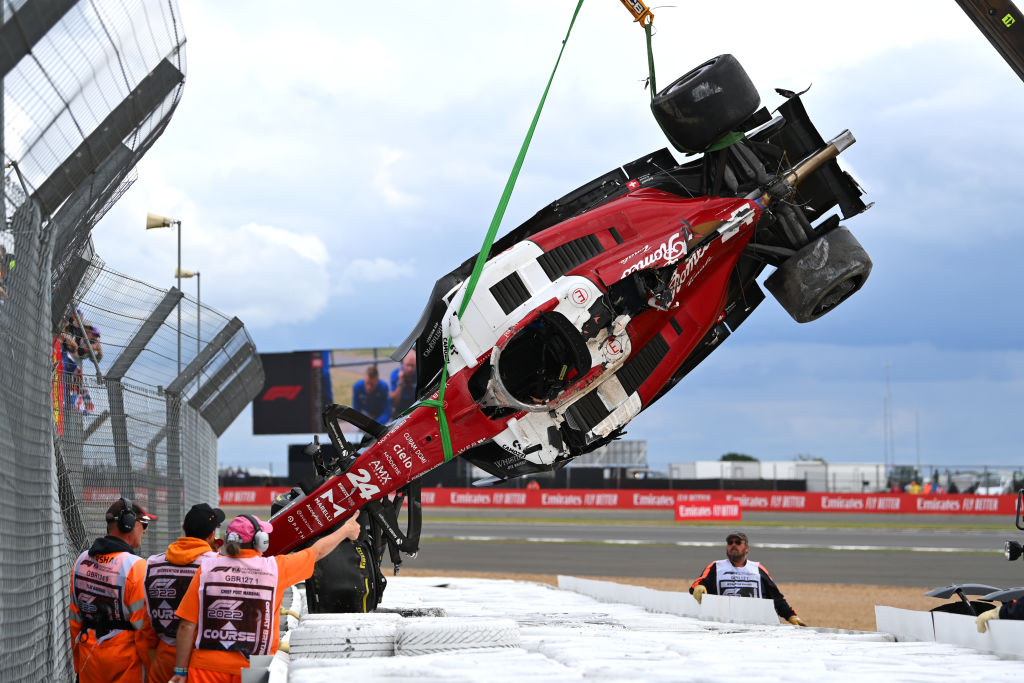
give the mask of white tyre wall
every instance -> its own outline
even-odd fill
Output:
[[[294,658],[336,658],[390,656],[394,654],[397,629],[397,623],[380,624],[341,622],[320,622],[314,627],[304,624],[290,632],[290,655]]]
[[[515,621],[504,619],[459,620],[423,618],[408,621],[399,628],[395,643],[395,655],[420,655],[446,651],[488,648],[517,648],[521,646],[519,627]]]
[[[301,621],[302,627],[317,628],[325,626],[384,625],[397,624],[403,620],[402,616],[396,613],[384,613],[375,611],[368,613],[312,613],[304,615]]]

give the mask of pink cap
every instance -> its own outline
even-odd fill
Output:
[[[233,519],[228,526],[226,536],[234,533],[238,535],[242,543],[250,543],[253,539],[256,530],[252,522],[245,516],[238,516]],[[261,530],[269,534],[273,531],[273,526],[269,522],[263,521],[254,515],[250,516],[259,523]]]

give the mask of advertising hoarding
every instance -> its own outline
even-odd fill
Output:
[[[390,359],[392,348],[358,348],[259,354],[265,372],[265,384],[253,402],[253,435],[323,433],[324,429],[320,420],[324,406],[334,403],[352,405],[354,384],[365,377],[368,366],[377,365],[381,383],[387,384],[393,372],[400,364]]]

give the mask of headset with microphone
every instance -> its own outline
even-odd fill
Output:
[[[252,516],[248,514],[239,515],[245,518],[253,525],[254,533],[251,543],[253,548],[262,553],[268,549],[270,542],[269,534],[263,530],[259,522]],[[240,535],[236,532],[229,532],[225,540],[228,542],[233,542],[244,543]]]
[[[133,531],[137,521],[137,516],[133,509],[132,503],[128,498],[121,497],[122,507],[119,511],[116,518],[117,528],[124,533],[129,533]]]

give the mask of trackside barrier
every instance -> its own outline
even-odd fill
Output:
[[[932,613],[886,606],[875,606],[876,624],[876,631],[889,633],[896,637],[898,641],[922,641],[929,642],[935,640],[935,636]]]
[[[672,515],[681,503],[686,507],[724,507],[725,503],[737,504],[743,512],[820,512],[1000,515],[1014,515],[1016,495],[983,496],[967,494],[941,495],[879,494],[835,494],[815,492],[791,493],[777,493],[762,491],[676,491],[641,489],[560,489],[556,490],[435,488],[423,488],[422,502],[423,506],[466,507],[581,509],[664,509]],[[270,505],[275,495],[288,491],[289,487],[254,486],[250,487],[224,487],[220,489],[220,505]]]
[[[944,612],[924,612],[876,605],[876,630],[894,635],[898,641],[932,641],[961,646],[1002,655],[1021,657],[1021,644],[1024,640],[1024,621],[998,620],[988,621],[987,633],[978,633],[974,617]]]
[[[290,655],[283,650],[278,650],[275,655],[259,656],[253,656],[250,660],[250,667],[242,670],[241,683],[288,683],[288,670],[290,662]]]
[[[672,614],[706,621],[766,625],[780,625],[772,600],[729,596],[705,595],[700,604],[688,593],[662,591],[612,582],[558,575],[558,585],[560,589],[579,593],[604,602],[613,602],[634,605],[651,612]]]
[[[704,596],[700,605],[700,619],[707,621],[715,621],[733,623],[773,625],[779,625],[780,621],[772,600],[746,597],[713,595],[709,594]]]
[[[269,677],[266,683],[288,683],[288,671],[290,660],[289,653],[278,651],[268,668]]]
[[[677,501],[675,508],[675,521],[704,521],[727,520],[738,521],[742,519],[742,507],[737,503],[722,499],[714,501],[701,501],[697,502],[687,501]]]
[[[635,605],[652,612],[664,613],[693,618],[700,618],[701,605],[688,593],[664,591],[607,581],[593,580],[569,576],[558,575],[558,588],[582,594],[604,602],[614,602]]]
[[[1024,621],[1002,620],[989,620],[986,633],[978,633],[974,617],[942,612],[932,612],[936,641],[1006,655],[1020,656],[1022,652],[1021,644],[1024,643]]]
[[[276,658],[276,655],[254,655],[249,658],[249,667],[242,670],[241,679],[241,683],[267,683],[268,679],[268,672],[269,668]],[[287,657],[287,653],[279,650],[277,654]],[[285,677],[282,681],[287,682],[287,670],[285,670]]]
[[[219,492],[219,505],[264,505],[269,506],[277,495],[291,491],[290,487],[220,487]]]

